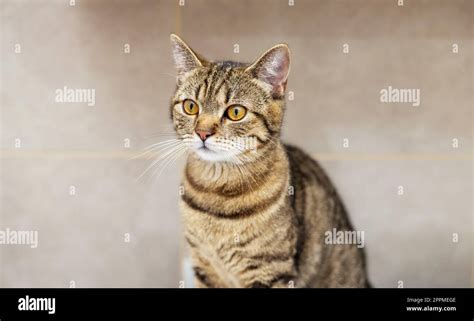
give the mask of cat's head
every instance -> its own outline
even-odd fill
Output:
[[[171,116],[178,136],[187,141],[192,152],[205,161],[218,162],[244,162],[254,159],[265,149],[271,148],[279,137],[284,111],[284,98],[290,66],[290,57],[288,45],[282,44],[277,45],[268,50],[252,64],[229,62],[210,62],[195,52],[176,35],[171,35],[172,50],[177,73],[177,86],[171,104]]]

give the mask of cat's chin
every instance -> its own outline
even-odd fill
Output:
[[[232,162],[234,158],[230,154],[222,152],[217,152],[205,147],[200,147],[202,148],[195,149],[194,152],[197,157],[201,160],[209,162]]]

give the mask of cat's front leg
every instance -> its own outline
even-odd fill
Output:
[[[224,284],[208,260],[203,257],[197,250],[192,250],[192,260],[193,264],[194,278],[195,286],[199,288],[221,288],[226,286]]]
[[[241,274],[242,286],[250,288],[292,288],[296,282],[297,273],[295,267],[294,260],[291,256],[286,259],[277,258],[274,260],[250,260],[243,269]]]
[[[274,277],[270,279],[268,278],[263,278],[260,280],[255,280],[250,283],[248,287],[255,288],[292,288],[294,287],[296,275],[293,273],[288,273],[285,272],[281,273],[275,273]]]
[[[296,228],[291,219],[293,217],[291,209],[282,209],[280,212],[273,215],[269,223],[262,226],[260,235],[250,242],[240,251],[237,253],[235,263],[229,267],[238,267],[238,273],[242,287],[256,288],[260,287],[269,288],[289,288],[294,287],[298,275],[297,271],[295,258],[297,237]],[[269,229],[268,226],[274,226]]]

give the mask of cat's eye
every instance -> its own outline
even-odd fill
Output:
[[[247,113],[247,109],[245,107],[238,105],[233,105],[228,108],[227,109],[225,115],[226,113],[227,118],[228,118],[233,121],[237,121],[242,119],[246,114]]]
[[[190,99],[185,99],[182,104],[184,112],[189,115],[196,115],[199,111],[199,107],[197,103]]]

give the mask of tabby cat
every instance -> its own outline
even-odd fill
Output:
[[[325,235],[330,231],[353,231],[343,205],[330,181],[318,163],[300,149],[283,144],[279,139],[285,107],[285,92],[290,66],[290,53],[287,44],[273,46],[252,64],[247,64],[228,61],[210,62],[195,52],[176,35],[171,35],[172,50],[177,73],[177,84],[170,108],[171,116],[177,135],[190,149],[185,169],[183,181],[184,191],[181,204],[186,240],[190,246],[197,287],[368,287],[363,250],[354,244],[327,244]]]

